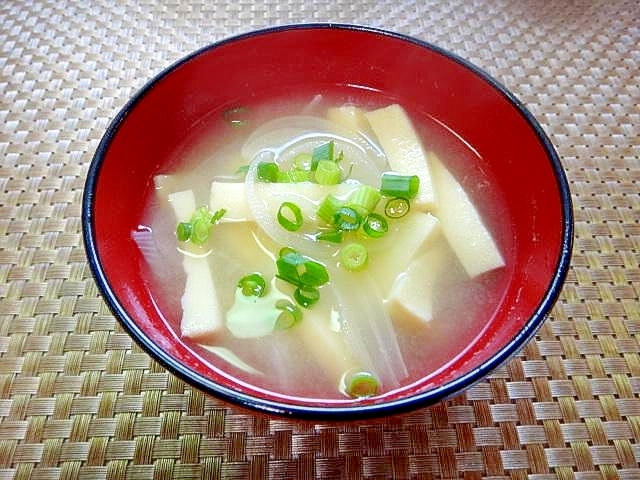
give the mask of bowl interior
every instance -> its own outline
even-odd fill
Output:
[[[451,159],[450,167],[460,179],[480,170],[493,180],[490,190],[478,185],[466,185],[472,197],[492,192],[505,198],[506,211],[487,216],[510,266],[501,302],[488,312],[486,327],[481,336],[445,368],[402,390],[357,406],[360,411],[405,408],[451,395],[478,379],[512,355],[533,334],[556,297],[565,272],[570,244],[570,207],[568,193],[557,158],[539,127],[511,96],[476,69],[434,47],[393,34],[355,27],[308,26],[264,31],[235,38],[202,50],[173,66],[147,85],[123,110],[110,127],[97,152],[88,178],[83,217],[89,260],[107,301],[135,339],[169,368],[204,390],[266,411],[304,413],[329,411],[333,405],[308,399],[289,402],[232,379],[223,372],[211,369],[173,332],[141,274],[142,255],[130,235],[140,221],[153,176],[176,166],[175,145],[185,145],[185,137],[197,143],[201,132],[209,134],[225,127],[219,120],[223,112],[238,105],[247,106],[291,95],[324,93],[345,101],[403,104],[419,127],[421,119],[434,120],[457,136],[475,154],[472,161]],[[349,413],[351,408],[342,406],[338,410]]]

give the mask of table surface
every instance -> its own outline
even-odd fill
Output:
[[[3,1],[0,12],[0,479],[340,478],[357,479],[507,478],[530,479],[640,479],[640,442],[640,184],[640,5],[635,1],[413,1],[319,0],[107,1]],[[118,109],[153,75],[191,51],[231,35],[277,24],[328,21],[376,26],[419,37],[471,60],[509,88],[536,116],[558,150],[571,186],[575,212],[575,242],[570,272],[560,298],[537,335],[515,359],[460,396],[402,416],[361,423],[306,423],[260,415],[225,404],[190,388],[150,359],[121,329],[101,298],[88,268],[81,237],[80,206],[86,172],[100,138]]]

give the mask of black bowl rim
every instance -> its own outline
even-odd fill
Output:
[[[336,23],[308,23],[283,25],[255,30],[226,38],[203,47],[182,58],[162,71],[145,84],[125,105],[112,120],[96,150],[89,168],[83,194],[81,215],[84,244],[90,266],[98,287],[110,309],[124,328],[143,349],[162,364],[166,369],[191,385],[222,400],[263,413],[313,420],[354,420],[395,415],[430,405],[461,393],[505,363],[522,348],[533,337],[544,321],[547,314],[556,302],[569,269],[573,242],[573,210],[569,185],[557,152],[541,126],[529,110],[507,89],[484,70],[461,57],[431,43],[403,34],[375,27],[354,24]],[[149,338],[137,325],[118,300],[101,265],[95,240],[94,215],[94,193],[103,160],[110,144],[122,123],[140,100],[160,81],[183,64],[205,52],[243,39],[297,29],[338,29],[365,32],[389,37],[410,43],[440,54],[462,65],[481,78],[505,97],[525,119],[534,131],[545,150],[554,172],[562,204],[562,242],[555,273],[544,296],[531,317],[516,336],[490,359],[475,369],[436,388],[406,397],[377,404],[357,404],[342,406],[316,406],[298,405],[255,397],[218,384],[188,368],[171,356]]]

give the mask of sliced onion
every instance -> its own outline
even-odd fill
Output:
[[[327,295],[331,292],[339,306],[341,318],[341,330],[345,336],[346,342],[354,355],[360,362],[363,368],[368,369],[377,374],[386,390],[399,388],[402,380],[408,378],[408,372],[391,319],[383,303],[382,297],[376,285],[367,274],[357,275],[352,274],[346,275],[334,269],[330,270],[331,283],[323,288],[322,295]]]
[[[265,150],[273,152],[275,156],[274,161],[281,166],[287,166],[297,154],[311,151],[313,147],[325,142],[332,140],[336,141],[336,152],[343,150],[345,155],[344,165],[345,169],[353,165],[353,176],[362,182],[377,185],[381,173],[389,168],[384,154],[378,145],[361,132],[351,130],[321,117],[297,115],[281,117],[266,123],[254,131],[243,145],[241,152],[242,157],[249,161]]]

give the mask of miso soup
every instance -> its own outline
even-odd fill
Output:
[[[480,334],[505,288],[508,267],[503,254],[512,242],[499,192],[491,191],[491,171],[476,167],[475,150],[436,120],[393,102],[382,104],[355,104],[320,95],[311,100],[244,107],[225,111],[208,136],[194,135],[176,154],[175,168],[158,174],[139,228],[132,233],[143,254],[149,273],[149,288],[172,328],[202,361],[250,386],[285,397],[319,398],[331,402],[351,402],[406,387],[448,365]]]

